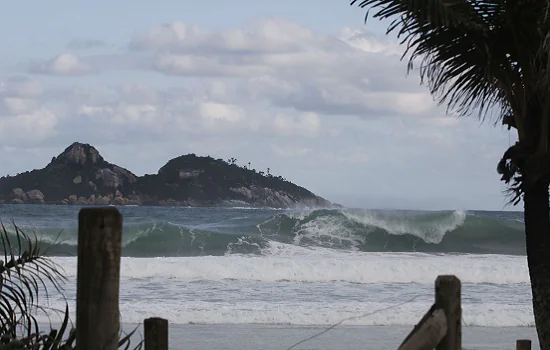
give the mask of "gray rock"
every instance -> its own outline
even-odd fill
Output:
[[[103,168],[105,169],[101,169],[96,172],[96,179],[102,180],[101,181],[103,186],[107,188],[115,189],[119,187],[120,183],[120,180],[117,174],[111,170],[107,168]]]
[[[126,200],[124,198],[120,197],[115,197],[112,201],[113,204],[118,205],[124,205],[126,204]]]
[[[73,179],[73,183],[78,184],[82,183],[82,176],[78,176]]]
[[[107,205],[111,202],[110,201],[108,197],[101,196],[97,196],[95,199],[94,204],[97,205]]]
[[[27,198],[27,202],[33,204],[43,204],[45,201],[45,196],[40,190],[34,189],[27,192],[26,191]]]
[[[70,195],[68,198],[68,202],[71,204],[76,204],[77,200],[78,202],[78,197],[75,195]]]
[[[16,188],[11,191],[13,192],[12,199],[17,199],[22,201],[23,202],[27,202],[28,198],[27,194],[20,188]]]
[[[63,155],[67,162],[71,163],[76,164],[84,165],[89,162],[93,164],[96,164],[100,158],[99,152],[93,147],[89,147],[88,152],[87,152],[84,144],[74,143],[67,152],[63,154]]]
[[[190,179],[198,177],[198,176],[205,171],[201,170],[190,170],[183,169],[179,170],[179,178],[182,179]]]
[[[277,208],[287,208],[293,206],[298,200],[286,192],[274,190],[269,188],[263,187],[252,186],[248,187],[230,188],[231,191],[235,193],[240,194],[246,198],[246,202],[250,205]]]
[[[126,183],[124,182],[133,183],[137,181],[137,180],[136,176],[127,170],[118,166],[114,165],[113,167],[113,171],[117,176],[122,184]]]

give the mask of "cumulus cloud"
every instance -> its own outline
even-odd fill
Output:
[[[24,76],[12,76],[2,83],[3,88],[0,96],[5,97],[33,98],[39,97],[43,94],[44,90],[41,84],[37,81],[28,77]]]
[[[340,115],[359,115],[366,117],[375,115],[408,114],[425,114],[434,108],[433,100],[427,91],[418,86],[418,79],[404,80],[405,69],[400,59],[402,52],[396,44],[362,31],[345,28],[338,36],[322,35],[285,20],[271,18],[263,21],[254,22],[248,30],[234,30],[226,32],[207,32],[178,22],[158,27],[132,41],[131,48],[154,52],[153,69],[168,75],[195,77],[230,77],[242,79],[244,89],[249,96],[283,107],[294,108],[305,112],[326,113]]]
[[[396,43],[364,31],[345,28],[337,35],[320,34],[290,21],[278,18],[270,18],[250,22],[246,28],[223,31],[209,31],[180,22],[176,22],[158,26],[133,38],[128,45],[129,51],[123,54],[100,55],[78,57],[69,53],[62,54],[51,60],[33,67],[35,72],[60,75],[81,75],[99,71],[128,69],[139,70],[151,70],[165,75],[188,78],[221,79],[231,79],[249,99],[284,108],[290,108],[305,112],[339,115],[358,115],[364,118],[400,114],[428,114],[435,106],[428,92],[419,86],[417,77],[404,78],[406,70],[400,59],[402,51]]]
[[[42,85],[35,80],[25,77],[19,76],[8,79],[2,83],[4,87],[0,93],[0,145],[7,147],[12,147],[15,145],[36,145],[54,135],[57,119],[53,112],[42,106],[44,102],[43,97],[44,92]]]
[[[34,66],[31,71],[37,73],[56,75],[81,75],[93,72],[92,68],[89,64],[82,62],[80,58],[75,55],[71,53],[63,53],[59,55],[48,61]]]
[[[282,19],[270,18],[249,23],[243,28],[220,31],[209,31],[180,22],[160,25],[129,39],[125,52],[92,55],[64,53],[34,66],[32,70],[42,82],[24,77],[15,77],[0,82],[0,157],[14,159],[15,149],[61,150],[69,143],[79,140],[95,144],[109,160],[141,173],[155,172],[166,159],[190,152],[224,158],[237,157],[241,165],[251,161],[253,167],[282,175],[321,194],[345,193],[356,194],[360,183],[366,196],[372,190],[396,197],[405,194],[422,199],[425,191],[444,196],[450,195],[448,182],[458,183],[461,176],[474,176],[481,189],[489,183],[499,185],[493,166],[507,143],[507,137],[491,127],[480,128],[470,119],[445,116],[415,75],[406,78],[406,65],[400,61],[402,50],[392,39],[348,27],[334,35],[323,34]],[[94,40],[76,39],[69,44],[69,49],[85,49],[103,46]],[[70,76],[61,81],[43,75]],[[476,191],[465,187],[461,193],[475,195]],[[87,75],[107,70],[111,73],[91,77]]]
[[[313,43],[322,38],[311,31],[295,23],[286,20],[273,18],[265,20],[251,21],[249,30],[243,29],[236,29],[223,32],[212,32],[203,30],[195,26],[190,26],[182,22],[176,22],[152,28],[148,33],[134,38],[130,44],[131,49],[144,50],[158,50],[166,52],[193,53],[206,54],[223,52],[240,54],[253,53],[274,53],[299,50],[304,42]]]
[[[18,76],[20,77],[12,77],[2,84],[3,88],[0,92],[0,115],[7,116],[15,116],[27,113],[31,113],[39,107],[42,102],[43,88],[37,81],[24,77]]]
[[[317,114],[309,112],[305,113],[300,113],[295,116],[289,116],[280,114],[274,117],[274,122],[276,130],[285,135],[306,136],[315,136],[318,134],[320,127],[320,120]]]

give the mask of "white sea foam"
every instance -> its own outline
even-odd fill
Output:
[[[391,221],[386,215],[380,216],[368,211],[360,212],[351,212],[343,211],[342,214],[349,219],[367,226],[380,228],[391,234],[397,235],[410,234],[414,235],[429,243],[439,244],[443,239],[446,233],[451,231],[464,224],[467,214],[463,211],[455,211],[439,218],[430,220],[424,224],[416,222],[412,225],[410,216],[401,216],[395,215],[391,217]]]
[[[433,302],[433,283],[438,274],[456,274],[462,281],[463,323],[468,326],[532,326],[533,322],[525,257],[497,255],[434,255],[414,253],[372,253],[344,252],[327,249],[312,249],[272,242],[269,255],[255,257],[234,255],[217,257],[173,258],[122,258],[121,267],[120,307],[123,322],[134,323],[151,316],[161,316],[173,323],[248,324],[330,325],[353,316],[343,325],[414,325]],[[66,295],[73,311],[76,285],[76,258],[53,258],[65,268],[69,281],[66,287]],[[59,298],[53,300],[50,307],[63,309],[63,301]],[[366,317],[356,317],[389,307],[394,307]]]
[[[418,253],[375,253],[343,252],[326,249],[311,249],[278,243],[272,243],[267,256],[242,256],[236,255],[220,256],[159,258],[122,258],[121,275],[130,278],[165,278],[183,281],[221,281],[227,279],[266,282],[284,281],[321,283],[337,281],[366,284],[385,283],[406,283],[431,284],[436,276],[442,274],[453,274],[461,278],[463,283],[516,284],[529,282],[525,257],[498,255],[434,255]],[[59,257],[54,259],[66,268],[68,274],[74,276],[76,272],[76,258]]]
[[[362,243],[364,244],[366,237],[363,235],[357,234],[357,231],[346,226],[341,217],[333,216],[324,216],[319,217],[300,225],[295,228],[296,233],[293,241],[295,245],[300,245],[305,239],[313,241],[318,243],[322,242],[327,246],[340,246],[347,243],[349,244],[351,249],[356,250],[357,244]]]
[[[297,304],[244,303],[240,304],[218,303],[193,303],[195,304],[168,305],[157,307],[155,313],[167,319],[173,323],[240,324],[278,324],[301,325],[323,325],[328,326],[349,318],[343,325],[373,325],[377,326],[394,325],[415,325],[422,316],[430,307],[430,303],[415,303],[392,309],[388,309],[392,305],[388,303],[343,303],[321,304],[317,303]],[[533,326],[534,322],[532,311],[523,307],[504,307],[499,304],[486,304],[473,306],[466,305],[463,309],[463,326],[499,327],[524,327]],[[131,323],[143,321],[143,315],[151,314],[152,310],[151,306],[146,303],[122,305],[123,321]],[[387,309],[364,317],[360,316],[384,309]]]
[[[235,303],[227,302],[196,302],[182,299],[176,299],[129,301],[121,301],[120,306],[123,323],[141,323],[144,318],[158,316],[168,319],[170,323],[179,324],[193,323],[206,324],[273,324],[296,325],[320,325],[329,326],[346,319],[341,325],[365,325],[376,326],[399,325],[415,325],[430,306],[429,302],[417,303],[411,303],[392,308],[395,304],[370,302],[300,303],[294,303],[290,301],[286,303],[244,302]],[[529,327],[534,325],[534,321],[531,308],[524,306],[507,306],[495,303],[486,303],[481,305],[463,305],[463,326],[498,327]],[[40,314],[38,320],[43,321],[49,320],[45,314]],[[71,310],[75,310],[75,305],[72,300],[69,305]],[[58,303],[57,308],[63,310],[62,304]],[[54,323],[59,316],[51,317]],[[74,320],[74,311],[72,316]]]

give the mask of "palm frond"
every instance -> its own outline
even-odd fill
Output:
[[[525,186],[543,177],[550,182],[550,169],[535,164],[546,159],[550,150],[550,0],[517,0],[513,1],[485,0],[352,0],[351,3],[367,9],[367,18],[370,11],[374,11],[373,17],[390,20],[388,32],[396,31],[401,44],[406,48],[402,58],[408,57],[409,72],[418,62],[421,80],[429,89],[438,102],[459,115],[478,113],[482,121],[495,112],[499,120],[509,127],[517,129],[520,143],[511,147],[502,157],[498,169],[513,194],[513,203],[521,198]],[[526,182],[525,173],[529,173],[530,180]]]
[[[70,320],[70,311],[66,301],[62,321],[59,329],[52,329],[46,334],[41,331],[35,315],[37,311],[49,312],[39,304],[39,296],[43,293],[49,298],[49,290],[52,286],[59,295],[63,296],[63,289],[61,283],[67,281],[63,269],[52,260],[41,247],[37,236],[30,237],[12,221],[13,233],[0,221],[0,254],[4,254],[0,262],[0,348],[48,350],[67,350],[76,348],[76,339],[77,333]],[[135,329],[127,335],[120,334],[119,348],[129,349],[131,345],[131,338],[135,333]],[[141,349],[143,342],[139,342],[133,349]]]
[[[49,285],[54,287],[58,292],[62,294],[62,287],[60,283],[66,280],[60,267],[43,255],[38,243],[37,237],[32,238],[26,234],[12,221],[14,232],[10,233],[4,224],[0,221],[0,237],[2,244],[1,250],[4,255],[0,265],[0,317],[0,334],[9,335],[14,338],[21,336],[28,337],[39,332],[38,323],[34,315],[39,305],[38,298],[42,291],[47,293]]]

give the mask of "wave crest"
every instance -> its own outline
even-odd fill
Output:
[[[143,219],[125,222],[122,255],[140,257],[165,256],[191,256],[244,254],[249,255],[268,255],[272,252],[274,242],[289,245],[285,250],[287,254],[300,254],[298,248],[320,249],[326,248],[344,252],[406,252],[500,254],[524,255],[524,228],[521,222],[505,218],[458,211],[436,212],[367,211],[319,209],[310,211],[294,212],[289,211],[277,212],[267,211],[249,212],[227,211],[234,213],[217,222],[206,221],[200,224],[180,223],[174,220],[169,221],[164,219],[151,220]],[[76,254],[76,228],[65,228],[59,244],[51,249],[54,254]],[[60,229],[50,228],[36,230],[44,245],[52,245]]]

